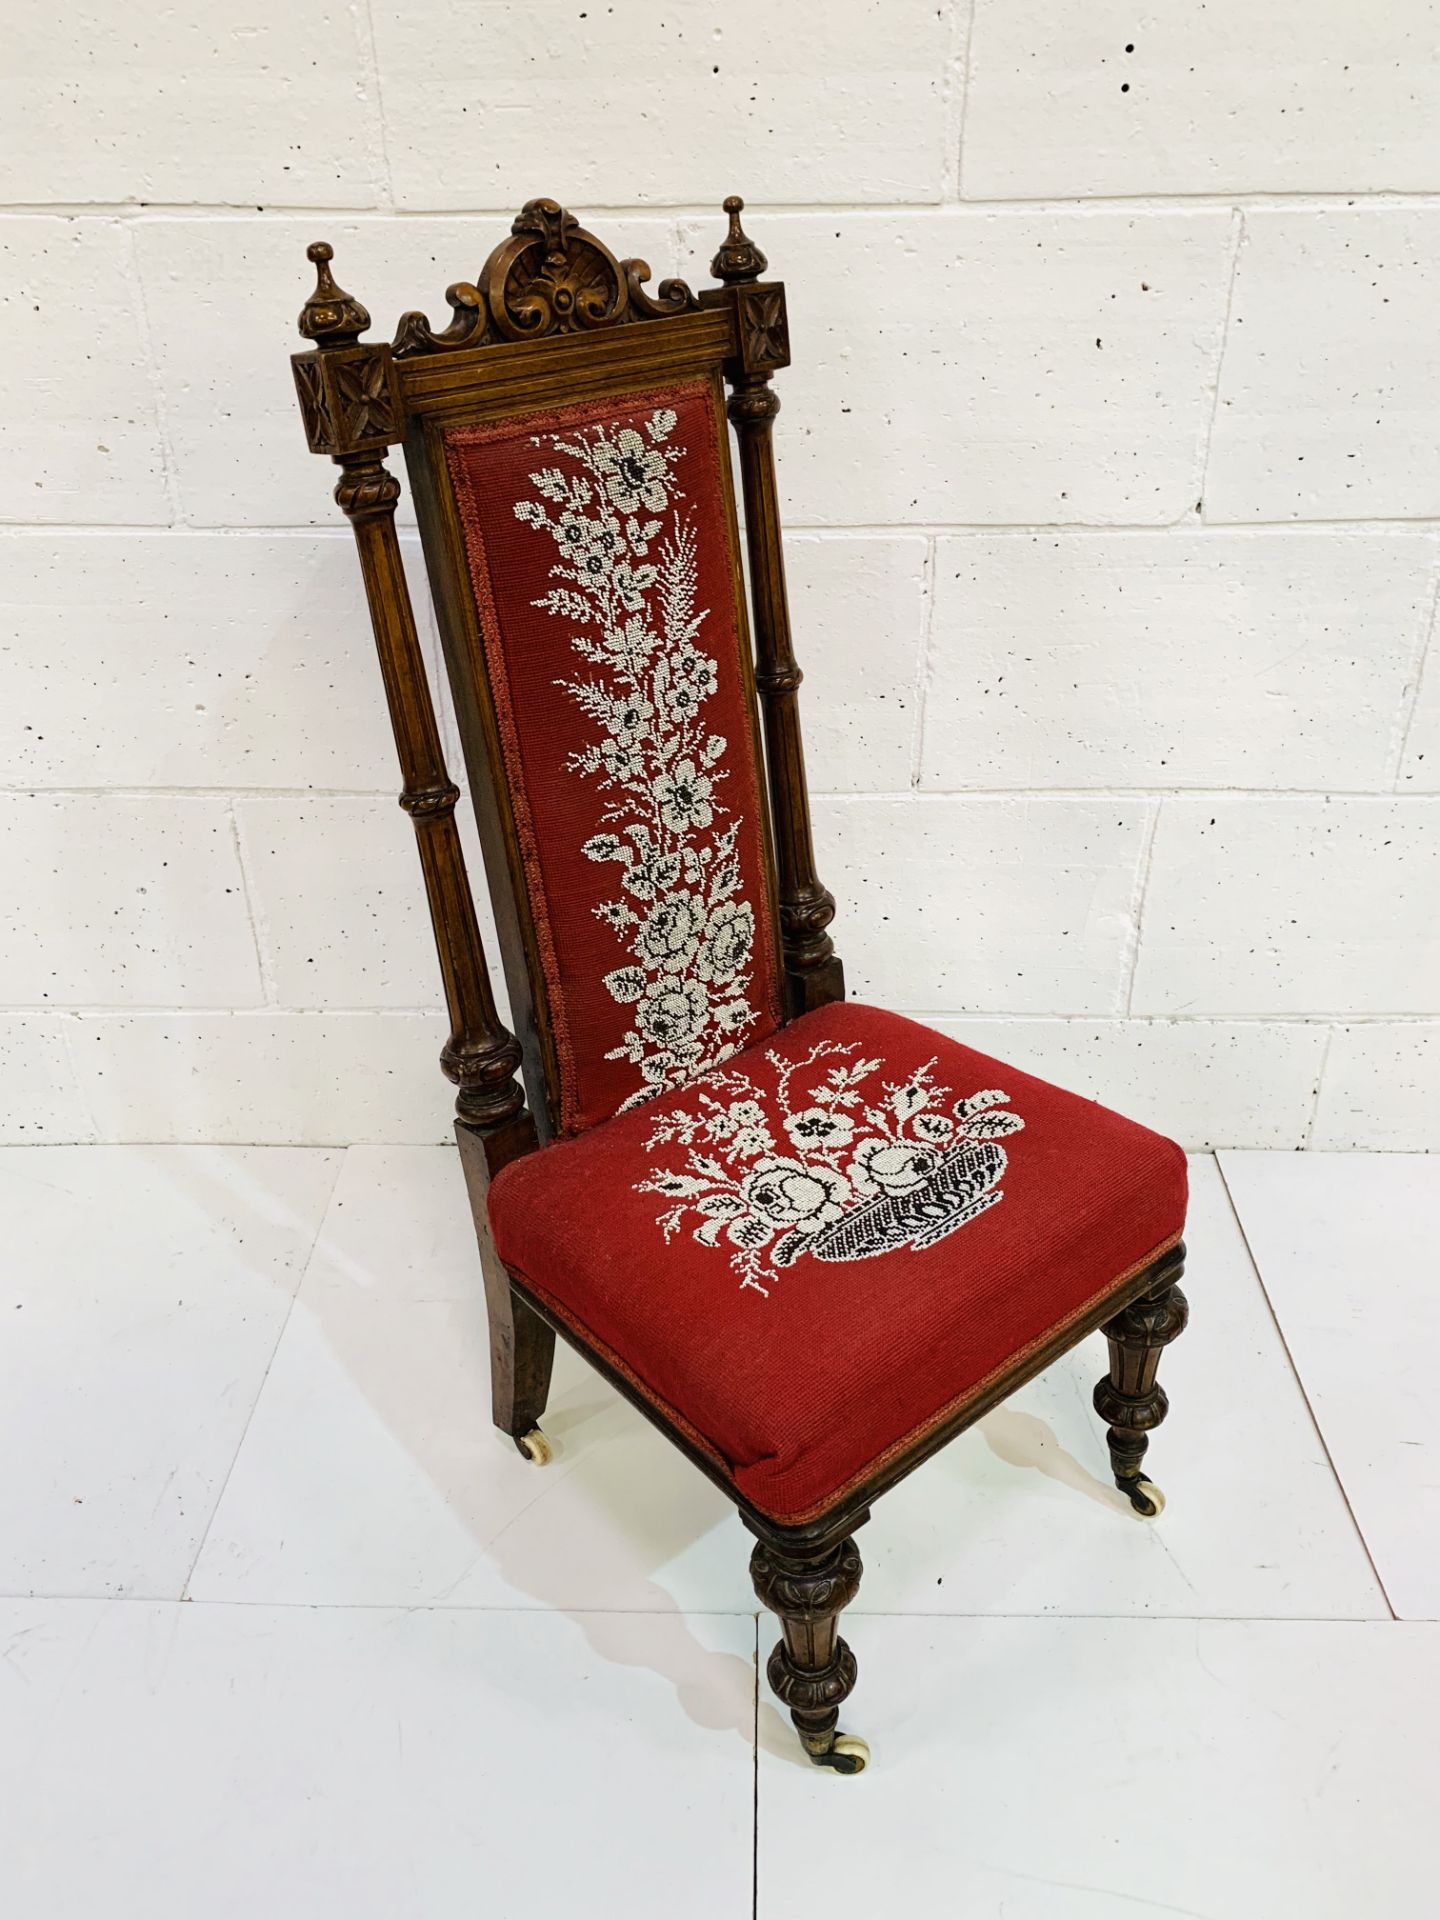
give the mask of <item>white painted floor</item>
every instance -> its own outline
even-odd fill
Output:
[[[558,1449],[551,1469],[531,1469],[490,1430],[483,1304],[458,1166],[447,1149],[56,1148],[0,1152],[0,1915],[18,1920],[542,1920],[574,1914],[780,1920],[808,1910],[991,1920],[1377,1920],[1435,1913],[1440,1876],[1440,1158],[1232,1152],[1194,1162],[1189,1332],[1164,1358],[1172,1412],[1150,1455],[1170,1503],[1158,1527],[1136,1521],[1110,1486],[1089,1392],[1105,1361],[1093,1340],[885,1499],[860,1537],[866,1580],[847,1627],[862,1670],[846,1723],[872,1742],[873,1766],[855,1781],[810,1769],[755,1672],[775,1630],[754,1615],[744,1535],[727,1502],[563,1350],[546,1427]]]

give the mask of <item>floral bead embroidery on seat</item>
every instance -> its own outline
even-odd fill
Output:
[[[655,1172],[635,1190],[660,1194],[678,1202],[658,1218],[667,1242],[690,1223],[694,1239],[712,1248],[727,1240],[742,1285],[769,1293],[764,1281],[805,1254],[830,1262],[868,1259],[908,1245],[919,1251],[933,1245],[1004,1198],[999,1185],[1008,1161],[1000,1140],[1023,1129],[1023,1120],[1003,1108],[1007,1095],[990,1089],[960,1100],[933,1082],[934,1058],[905,1079],[874,1082],[886,1063],[856,1055],[859,1044],[820,1041],[798,1062],[767,1050],[775,1085],[765,1090],[746,1071],[717,1067],[653,1128],[646,1150],[676,1144],[690,1149],[683,1168]]]
[[[559,554],[550,576],[560,582],[534,604],[571,627],[570,647],[594,672],[587,678],[557,682],[597,727],[597,738],[569,758],[569,770],[597,780],[607,799],[583,851],[591,861],[618,868],[619,895],[593,909],[627,946],[631,960],[603,976],[612,1000],[634,1008],[630,1030],[606,1058],[635,1062],[642,1082],[620,1107],[621,1112],[730,1058],[759,1016],[749,997],[756,919],[744,898],[737,843],[743,819],[730,815],[720,796],[727,741],[704,726],[701,710],[720,685],[717,664],[697,643],[707,610],[696,608],[696,532],[674,503],[682,498],[673,471],[686,449],[670,443],[678,416],[661,407],[638,428],[605,424],[537,438],[535,443],[565,461],[529,475],[540,497],[515,504],[516,519],[550,535]]]

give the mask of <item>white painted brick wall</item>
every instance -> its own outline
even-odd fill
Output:
[[[166,523],[171,517],[166,485],[157,387],[146,351],[146,333],[133,263],[133,230],[129,225],[97,220],[0,216],[0,298],[5,350],[0,355],[0,518],[25,524]]]
[[[0,758],[11,784],[39,788],[208,788],[237,793],[256,788],[388,789],[393,747],[352,539],[344,526],[323,533],[287,532],[266,537],[176,530],[0,531],[0,647],[4,648],[5,701],[0,706]],[[414,569],[416,600],[425,602],[424,571]],[[418,543],[406,543],[407,562],[418,560]]]
[[[1438,543],[1428,531],[1195,529],[1119,533],[1058,531],[944,536],[936,544],[933,649],[920,767],[921,788],[1231,788],[1386,791],[1393,778],[1398,738],[1413,700],[1415,675],[1431,606]]]
[[[148,16],[110,0],[66,0],[7,24],[0,62],[0,1139],[333,1141],[443,1138],[449,1123],[435,967],[349,540],[329,499],[330,470],[304,453],[286,365],[313,237],[336,243],[339,274],[383,325],[473,272],[521,199],[554,192],[622,251],[703,280],[726,191],[747,194],[747,222],[790,287],[795,350],[778,435],[819,847],[853,987],[1204,1146],[1440,1148],[1440,660],[1433,636],[1440,551],[1440,7],[1418,0],[1369,11],[1333,0],[1177,9],[1031,0],[732,0],[723,8],[473,0],[262,0]],[[439,658],[419,570],[411,577],[432,663]]]
[[[818,666],[804,714],[808,779],[813,793],[903,792],[910,787],[918,732],[927,611],[929,542],[917,535],[792,533],[786,541],[786,576],[793,625],[811,638],[811,658],[823,657],[823,689]]]
[[[1311,1010],[1321,1014],[1419,1015],[1433,1010],[1440,973],[1440,799],[1226,794],[1166,797],[1153,842],[1131,1007],[1138,1014],[1285,1014],[1301,982]]]
[[[1207,481],[1207,509],[1218,519],[1238,521],[1419,519],[1440,516],[1440,437],[1435,430],[1440,378],[1440,330],[1417,323],[1440,289],[1440,206],[1273,207],[1245,212]]]
[[[797,426],[786,437],[782,479],[790,524],[1043,523],[1169,524],[1193,506],[1200,490],[1236,233],[1229,210],[906,210],[776,216],[764,222],[763,247],[789,286],[796,355],[784,392]],[[688,258],[709,258],[716,230],[714,216],[682,227]]]
[[[921,203],[940,200],[947,162],[948,65],[955,22],[934,0],[725,0],[724,6],[665,5],[656,0],[614,0],[580,7],[574,0],[430,0],[422,21],[409,0],[371,0],[395,204],[406,209],[517,207],[534,194],[536,157],[554,155],[571,205],[707,204],[720,177],[764,179],[766,196],[777,203]]]
[[[816,842],[827,883],[852,909],[844,947],[848,983],[856,997],[887,1002],[899,1010],[1108,1014],[1122,1011],[1132,929],[1156,803],[1153,799],[990,795],[817,799]]]
[[[963,163],[966,194],[993,199],[1315,192],[1434,191],[1440,184],[1435,129],[1440,106],[1436,11],[1426,0],[1404,0],[1367,9],[1347,0],[1211,0],[1202,6],[1137,5],[1131,0],[1092,0],[1085,6],[1042,0],[975,0]]]
[[[1440,650],[1432,649],[1426,660],[1418,695],[1403,748],[1397,790],[1401,792],[1440,792]]]

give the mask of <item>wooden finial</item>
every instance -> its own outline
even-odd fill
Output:
[[[729,217],[729,229],[726,238],[712,260],[711,271],[714,276],[728,285],[754,282],[765,271],[768,263],[766,257],[744,232],[739,219],[744,205],[741,197],[732,195],[723,201],[723,208]]]
[[[301,335],[322,347],[351,347],[370,324],[370,315],[360,302],[337,286],[330,271],[334,248],[322,241],[313,243],[307,248],[307,257],[317,268],[317,285],[299,315],[298,326]]]

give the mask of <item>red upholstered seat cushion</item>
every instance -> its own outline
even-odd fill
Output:
[[[1184,1154],[1170,1140],[899,1016],[846,1001],[804,1016],[690,1085],[505,1167],[492,1187],[490,1216],[500,1257],[521,1280],[690,1432],[754,1505],[778,1520],[810,1519],[1056,1329],[1073,1320],[1180,1237],[1187,1198]]]

